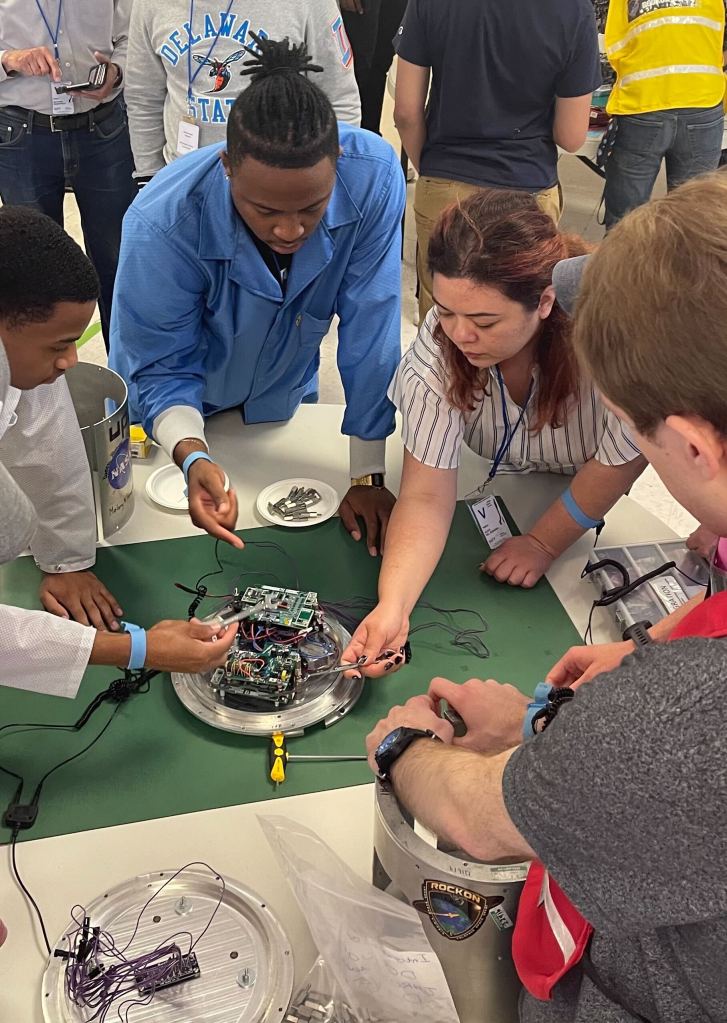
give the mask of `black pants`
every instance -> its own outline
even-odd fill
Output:
[[[380,122],[386,85],[386,77],[394,56],[393,40],[403,19],[408,0],[363,0],[364,14],[343,11],[344,25],[353,49],[355,73],[362,106],[362,127],[380,134]]]

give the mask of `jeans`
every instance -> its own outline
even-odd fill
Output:
[[[704,109],[679,109],[616,117],[617,127],[614,145],[606,164],[605,207],[605,225],[608,230],[631,210],[649,201],[663,158],[666,162],[667,184],[669,191],[694,176],[716,169],[719,165],[724,123],[724,108],[720,105]]]
[[[53,133],[49,129],[33,125],[32,111],[25,116],[18,107],[0,108],[0,197],[5,204],[33,206],[63,226],[63,203],[67,184],[72,188],[78,204],[85,247],[100,279],[99,307],[105,343],[108,350],[110,316],[114,283],[119,253],[123,216],[137,192],[132,178],[133,164],[125,107],[122,100],[117,99],[112,113],[93,127]]]
[[[380,122],[386,86],[386,78],[394,56],[393,40],[403,19],[408,0],[362,0],[364,14],[343,11],[345,29],[351,43],[354,56],[354,69],[362,106],[361,127],[380,134]]]

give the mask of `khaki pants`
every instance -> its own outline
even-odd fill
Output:
[[[419,282],[419,317],[421,323],[433,304],[432,295],[432,282],[427,263],[429,239],[439,215],[445,207],[456,200],[462,200],[479,190],[478,186],[461,182],[429,177],[419,177],[416,183],[414,205],[418,247],[417,256],[417,270]],[[559,184],[535,195],[539,207],[550,216],[557,225],[562,213],[562,190]]]

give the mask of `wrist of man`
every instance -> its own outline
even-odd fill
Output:
[[[97,631],[93,644],[90,659],[91,664],[99,665],[124,667],[128,664],[131,652],[131,638],[129,633],[114,633]]]
[[[208,447],[204,441],[197,438],[187,438],[178,442],[174,448],[173,459],[176,465],[181,468],[186,458],[194,452],[210,453]]]
[[[20,73],[12,67],[13,54],[17,51],[10,50],[6,50],[4,51],[0,51],[0,65],[6,77],[17,77]]]

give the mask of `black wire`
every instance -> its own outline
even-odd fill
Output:
[[[42,777],[38,783],[32,800],[32,804],[37,804],[42,788],[47,779],[59,769],[71,762],[79,758],[94,746],[107,730],[123,704],[118,702],[106,723],[101,730],[89,744],[81,750],[64,760],[47,771]]]
[[[583,637],[583,640],[586,645],[592,645],[593,641],[592,628],[592,620],[596,607],[599,605],[594,601],[591,606],[588,618],[587,627]]]
[[[677,571],[689,581],[695,585],[699,587],[705,587],[707,584],[707,582],[701,582],[695,579],[689,575],[681,569],[675,566]]]
[[[30,903],[34,910],[41,928],[43,939],[48,955],[51,956],[52,952],[43,916],[37,903],[20,876],[17,866],[16,857],[16,848],[18,833],[17,827],[13,832],[11,843],[11,861],[13,871],[16,881]]]

